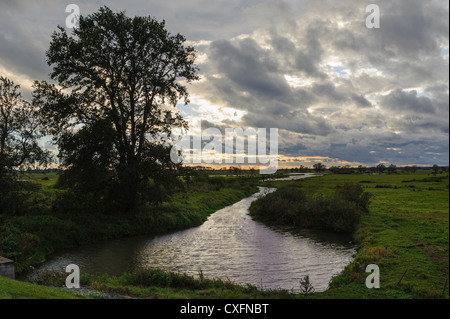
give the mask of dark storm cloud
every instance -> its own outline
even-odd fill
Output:
[[[322,117],[318,117],[312,116],[307,113],[295,113],[281,114],[277,116],[268,116],[262,112],[260,113],[254,112],[246,114],[243,119],[244,123],[250,127],[273,128],[277,128],[292,132],[312,135],[325,136],[330,133],[333,129]]]
[[[380,104],[385,108],[392,110],[409,113],[410,112],[416,113],[435,114],[435,109],[431,99],[424,96],[418,96],[417,91],[406,92],[400,89],[396,89],[389,94],[381,99]]]
[[[383,27],[379,29],[378,39],[377,43],[382,45],[386,52],[392,51],[397,55],[413,58],[422,55],[427,55],[433,52],[440,52],[439,40],[448,38],[448,16],[440,5],[439,1],[421,1],[417,0],[413,1],[404,1],[397,1],[383,2],[384,9],[382,19]]]
[[[297,59],[296,60],[296,65],[295,65],[298,70],[302,71],[311,76],[317,77],[324,78],[324,74],[320,72],[318,67],[324,52],[320,40],[323,36],[328,31],[324,26],[323,28],[323,23],[318,23],[319,21],[309,26],[306,31],[306,35],[302,41],[304,47],[296,52]]]
[[[373,105],[364,97],[365,96],[353,94],[351,97],[352,99],[358,106],[363,107],[369,107]]]
[[[199,50],[202,58],[200,68],[203,81],[189,86],[190,93],[211,103],[245,111],[241,120],[228,118],[216,123],[205,123],[209,126],[276,127],[280,130],[279,150],[290,156],[324,156],[340,161],[360,162],[369,164],[385,161],[397,164],[431,164],[448,165],[449,66],[448,51],[448,0],[379,0],[381,29],[369,29],[365,27],[366,3],[356,0],[238,0],[216,1],[203,0],[183,1],[130,0],[125,2],[116,0],[80,1],[81,14],[89,14],[105,4],[115,11],[126,10],[127,15],[150,15],[165,21],[171,33],[181,32]],[[63,25],[66,17],[65,9],[66,3],[54,0],[30,1],[21,0],[13,1],[7,0],[0,3],[0,73],[14,74],[18,80],[48,79],[49,69],[45,62],[45,51],[48,47],[51,34],[58,24]]]
[[[243,91],[247,91],[253,94],[260,94],[272,98],[287,96],[291,93],[288,86],[285,82],[281,75],[270,71],[270,62],[267,61],[264,53],[254,40],[250,39],[244,39],[238,43],[238,46],[234,46],[228,41],[216,41],[211,44],[209,55],[212,63],[217,67],[217,71],[223,74],[235,84]]]
[[[337,104],[344,101],[348,98],[347,92],[343,93],[344,92],[338,92],[333,84],[329,82],[325,83],[320,83],[314,84],[312,88],[312,92],[318,96],[323,97]]]

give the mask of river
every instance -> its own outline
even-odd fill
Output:
[[[266,289],[287,289],[298,293],[300,285],[299,281],[303,276],[308,275],[316,291],[325,291],[332,276],[340,272],[351,260],[356,251],[349,236],[323,231],[293,231],[281,228],[277,229],[270,228],[252,219],[248,214],[248,209],[252,201],[256,200],[259,194],[276,190],[260,187],[260,192],[215,212],[200,226],[160,236],[149,235],[97,243],[50,256],[47,261],[28,274],[19,279],[31,281],[37,272],[50,269],[64,271],[67,265],[74,264],[79,266],[81,272],[96,273],[105,273],[116,275],[141,269],[156,268],[197,276],[201,270],[205,277],[226,279],[239,284],[250,284]],[[315,174],[292,175],[290,179],[311,177]]]

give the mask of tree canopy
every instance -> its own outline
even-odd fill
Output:
[[[170,160],[170,142],[172,130],[177,127],[187,127],[187,123],[174,109],[179,101],[189,102],[186,84],[198,79],[195,61],[197,53],[193,47],[185,46],[185,37],[179,34],[172,35],[166,30],[164,21],[160,22],[151,17],[127,17],[124,12],[115,13],[103,6],[98,12],[79,19],[79,25],[69,34],[61,26],[53,34],[47,56],[47,63],[54,68],[49,77],[58,83],[54,84],[43,81],[34,83],[33,103],[41,109],[42,122],[59,147],[59,156],[72,184],[97,193],[109,190],[131,202],[137,200],[136,196],[149,194],[148,183],[150,179],[167,183],[168,174],[176,168]]]

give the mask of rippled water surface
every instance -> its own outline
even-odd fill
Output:
[[[248,214],[248,206],[256,199],[258,194],[254,194],[209,216],[208,220],[200,226],[162,236],[143,236],[104,242],[74,249],[70,251],[52,256],[36,270],[51,269],[64,270],[68,264],[77,264],[82,272],[120,274],[146,268],[157,268],[198,276],[200,269],[205,277],[228,279],[235,283],[250,284],[265,288],[280,288],[297,291],[299,287],[299,279],[306,275],[310,276],[311,281],[317,292],[325,290],[332,276],[342,270],[352,259],[355,249],[349,237],[327,232],[293,232],[281,229],[274,230],[252,219]],[[35,273],[26,274],[22,279],[31,280]],[[292,178],[301,178],[305,175],[298,175]],[[264,188],[260,188],[260,193],[268,190]]]

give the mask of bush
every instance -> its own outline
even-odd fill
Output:
[[[368,210],[368,206],[372,197],[372,194],[365,192],[361,186],[362,185],[347,183],[342,186],[337,186],[335,193],[335,197],[341,198],[348,201],[356,203],[360,208],[366,211]]]
[[[292,224],[296,225],[297,221],[296,214],[297,206],[306,199],[306,195],[304,191],[298,188],[286,186],[282,186],[276,191],[265,196],[253,202],[249,209],[251,215],[266,222],[286,224]]]
[[[372,195],[364,191],[360,185],[354,184],[345,184],[336,188],[335,194],[331,196],[308,197],[304,191],[298,188],[290,186],[281,187],[276,191],[265,196],[253,202],[250,207],[250,215],[262,221],[267,223],[288,225],[309,228],[330,230],[338,232],[352,232],[360,221],[363,214],[368,211],[368,206]]]
[[[310,228],[331,230],[337,232],[352,232],[360,221],[362,213],[362,211],[356,203],[337,197],[321,197],[316,199],[308,201],[301,209],[298,214],[300,225],[306,225]]]

